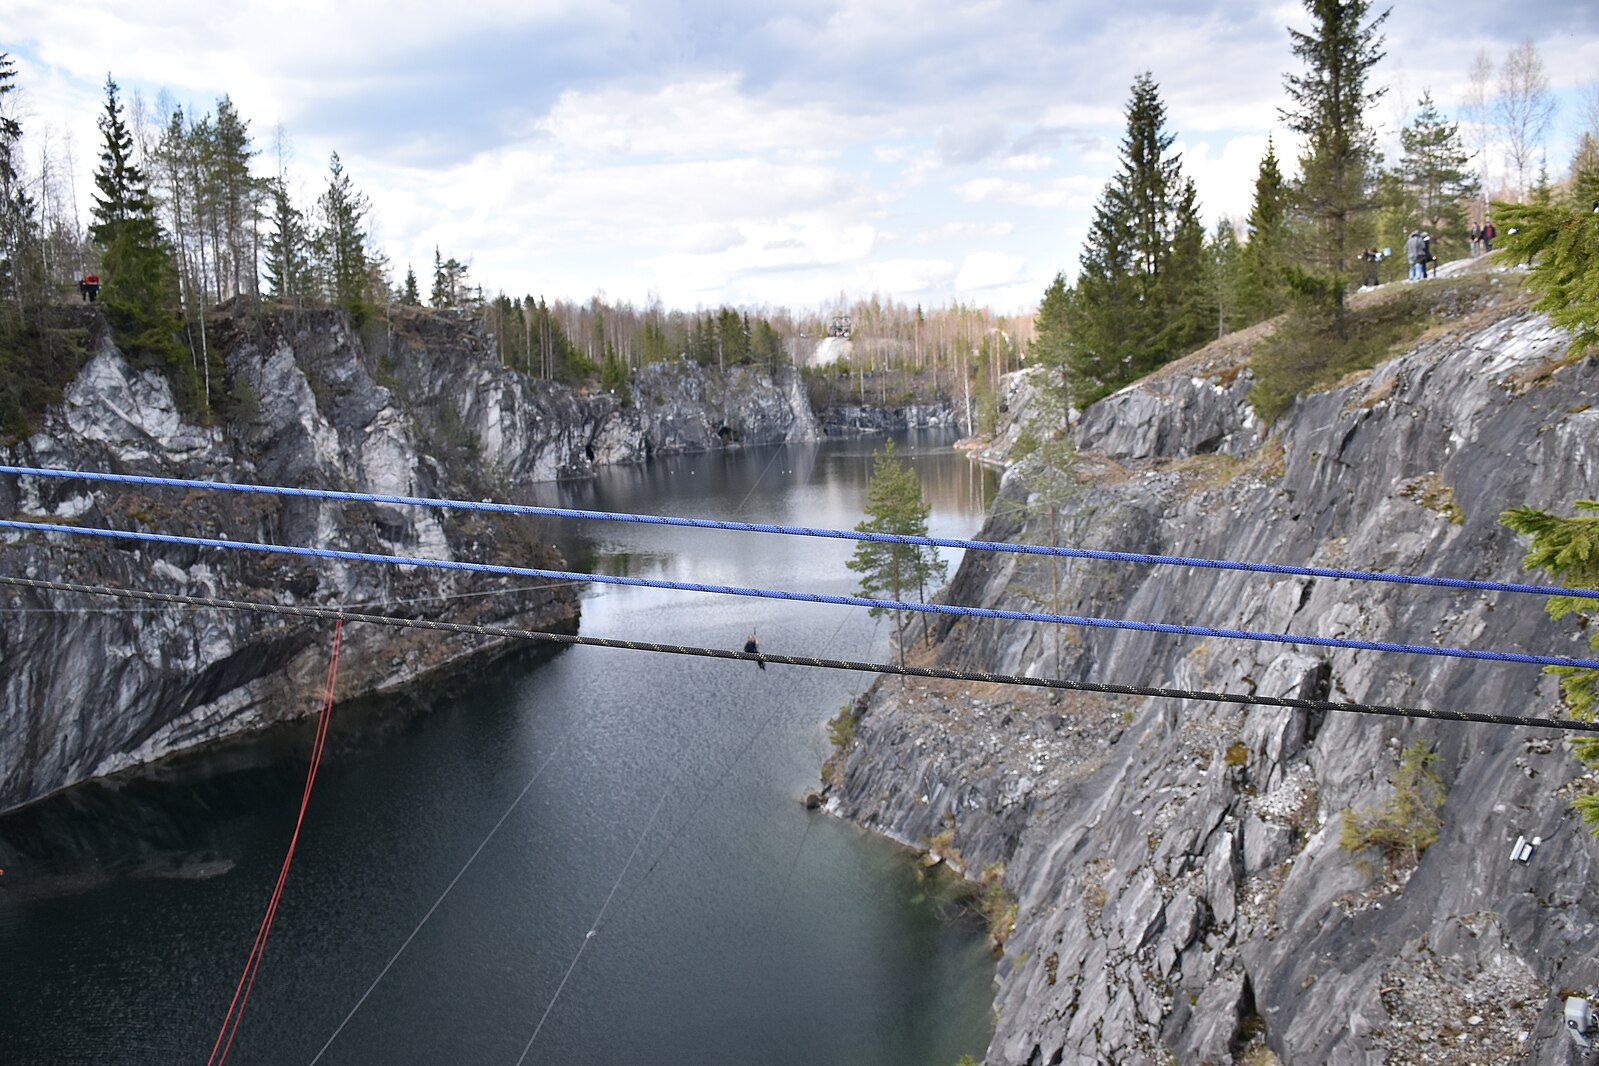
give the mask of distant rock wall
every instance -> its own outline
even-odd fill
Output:
[[[820,422],[822,430],[827,436],[844,436],[858,434],[878,434],[914,430],[945,428],[969,429],[956,406],[947,401],[937,403],[885,406],[865,404],[841,405],[828,408],[822,414]]]
[[[658,364],[633,377],[631,404],[607,393],[586,395],[503,368],[473,326],[443,313],[399,312],[375,344],[367,344],[341,313],[313,312],[272,316],[218,316],[208,338],[222,354],[226,379],[212,384],[230,414],[207,422],[181,414],[161,373],[133,368],[119,353],[102,321],[91,317],[93,355],[35,435],[0,450],[4,464],[476,499],[512,495],[524,482],[587,475],[604,463],[637,461],[653,454],[818,437],[798,373],[772,377],[743,367],[724,377],[687,365]],[[0,811],[79,781],[317,711],[332,624],[283,621],[241,611],[135,608],[123,602],[0,587]],[[313,605],[357,605],[449,620],[571,630],[577,625],[577,597],[569,587],[529,590],[524,579],[177,547],[6,532],[0,535],[0,573],[193,594]],[[381,553],[555,567],[562,561],[512,520],[408,507],[122,487],[31,477],[0,477],[0,515],[166,533],[207,535]],[[502,641],[351,625],[340,667],[340,698],[388,693],[510,650]]]
[[[1289,1063],[1566,1062],[1559,991],[1599,985],[1591,931],[1599,927],[1599,847],[1570,810],[1571,792],[1595,787],[1559,733],[1345,714],[1309,714],[1208,702],[1025,692],[882,680],[869,694],[827,801],[831,810],[912,844],[932,842],[971,874],[999,862],[1020,910],[1001,962],[990,1066],[1057,1063],[1227,1063],[1252,1038]],[[1267,431],[1247,408],[1248,370],[1193,357],[1088,409],[1078,426],[1080,469],[1052,542],[1086,548],[1520,581],[1524,545],[1498,522],[1501,511],[1524,502],[1564,512],[1599,486],[1599,359],[1566,360],[1568,337],[1539,316],[1516,310],[1430,339],[1372,371],[1300,400]],[[1541,598],[1337,580],[970,553],[951,585],[948,602],[1218,627],[1583,656],[1583,633],[1545,617]],[[992,620],[935,622],[939,665],[1100,681],[1507,713],[1558,714],[1556,684],[1537,668],[1422,657]],[[1386,801],[1402,748],[1419,739],[1433,748],[1447,792],[1440,839],[1415,863],[1340,848],[1344,811]],[[982,539],[1051,543],[1041,481],[1025,461],[1010,468]],[[1544,841],[1525,866],[1508,859],[1518,835]]]

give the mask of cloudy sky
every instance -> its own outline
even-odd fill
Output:
[[[194,114],[227,93],[252,127],[263,173],[273,170],[274,130],[286,132],[300,199],[308,205],[321,190],[331,150],[373,204],[372,237],[402,275],[408,263],[425,279],[436,248],[467,262],[484,290],[585,300],[596,292],[641,303],[657,295],[667,306],[819,306],[841,294],[1030,310],[1055,271],[1073,272],[1091,209],[1113,167],[1130,83],[1142,69],[1154,74],[1208,219],[1244,215],[1266,136],[1278,133],[1283,71],[1295,70],[1286,27],[1309,27],[1301,4],[1247,0],[969,0],[961,5],[895,0],[479,0],[460,6],[421,0],[215,4],[214,0],[8,0],[0,46],[15,59],[29,149],[71,143],[86,199],[106,74],[154,110],[162,93]],[[1453,116],[1478,48],[1497,60],[1523,37],[1536,42],[1562,106],[1550,139],[1551,170],[1563,171],[1576,131],[1580,87],[1599,78],[1599,4],[1578,0],[1396,0],[1378,80],[1394,89],[1373,116],[1391,131],[1424,87]]]

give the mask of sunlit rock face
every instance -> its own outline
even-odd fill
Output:
[[[1211,701],[1025,692],[883,679],[869,695],[826,802],[832,811],[949,858],[975,877],[997,862],[1019,910],[1000,963],[991,1064],[1225,1062],[1252,1040],[1290,1063],[1565,1062],[1560,990],[1595,988],[1599,849],[1570,808],[1571,789],[1592,787],[1559,732],[1337,713],[1310,713]],[[1375,369],[1298,400],[1269,428],[1246,405],[1250,371],[1202,352],[1098,403],[1074,423],[1081,477],[1069,492],[1049,494],[1030,459],[1011,464],[982,538],[1103,550],[1512,581],[1547,580],[1521,571],[1525,548],[1498,517],[1523,502],[1563,513],[1599,488],[1599,361],[1567,359],[1568,337],[1540,316],[1512,309],[1430,337]],[[948,603],[1302,635],[1586,656],[1586,633],[1546,618],[1541,597],[1223,570],[970,553],[945,595]],[[931,656],[942,666],[1105,682],[1508,714],[1559,715],[1556,683],[1534,666],[984,619],[939,620]],[[1422,740],[1446,789],[1439,838],[1416,860],[1342,848],[1343,813],[1389,802],[1403,750]],[[1544,841],[1525,864],[1508,858],[1520,835]],[[1026,407],[1027,387],[1012,385],[1013,407]]]

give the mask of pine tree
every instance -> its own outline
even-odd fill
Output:
[[[413,268],[408,264],[404,285],[400,295],[400,302],[407,306],[420,306],[421,302],[417,278]]]
[[[1442,242],[1458,243],[1466,224],[1463,202],[1479,194],[1479,184],[1471,166],[1471,159],[1462,144],[1457,123],[1446,122],[1427,91],[1418,102],[1418,111],[1414,120],[1399,133],[1403,151],[1400,173],[1422,219],[1432,234],[1435,246]]]
[[[1345,294],[1358,249],[1369,235],[1369,216],[1376,208],[1373,185],[1377,151],[1374,133],[1365,125],[1365,110],[1383,95],[1384,90],[1366,91],[1367,77],[1384,54],[1379,29],[1388,16],[1388,10],[1366,24],[1370,0],[1302,0],[1314,23],[1310,34],[1290,28],[1293,54],[1307,65],[1304,75],[1288,75],[1284,84],[1293,107],[1280,112],[1288,127],[1304,137],[1305,147],[1300,159],[1301,177],[1295,190],[1299,209],[1310,223],[1301,255],[1321,269],[1314,276],[1295,271],[1296,287],[1321,305],[1337,338],[1346,338]]]
[[[369,260],[363,223],[370,209],[368,199],[355,189],[336,152],[331,154],[328,185],[318,200],[318,225],[312,244],[324,293],[330,301],[350,314],[356,325],[364,323],[371,310],[369,290]]]
[[[1272,317],[1287,307],[1286,269],[1288,265],[1288,241],[1287,210],[1290,191],[1279,166],[1272,139],[1268,139],[1268,145],[1257,172],[1252,209],[1246,220],[1247,238],[1240,254],[1238,304],[1244,322],[1253,323]]]
[[[943,580],[947,569],[934,547],[910,544],[861,541],[846,565],[861,576],[858,592],[861,597],[906,602],[913,589],[924,603],[928,585]],[[930,508],[923,497],[919,478],[914,468],[899,460],[891,440],[875,455],[866,504],[867,518],[854,527],[857,532],[913,537],[927,537]],[[894,611],[899,663],[904,666],[904,611]],[[869,614],[876,618],[891,609],[871,607]]]

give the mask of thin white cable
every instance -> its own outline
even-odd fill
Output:
[[[579,948],[517,1061],[517,1066],[521,1066],[569,980],[589,942],[593,939],[622,881],[637,855],[649,831],[658,816],[671,789],[663,791],[648,822],[639,836],[627,860],[624,864]]]
[[[539,766],[532,777],[484,838],[384,967],[310,1062],[309,1066],[314,1066],[320,1059],[367,1000],[401,955],[408,947],[489,842],[524,798],[549,764],[565,745],[564,739],[550,753]]]
[[[786,444],[773,448],[773,453],[762,471],[739,504],[731,513],[736,516],[743,512],[745,506],[766,475],[777,458],[786,448]]]

